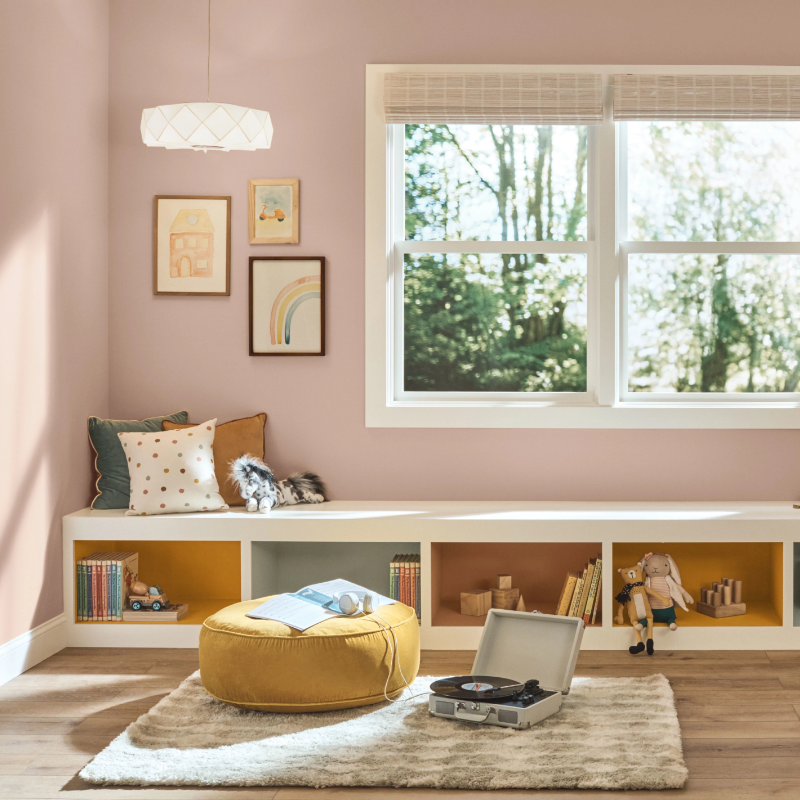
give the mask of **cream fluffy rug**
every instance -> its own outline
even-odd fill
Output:
[[[238,710],[213,699],[205,692],[197,672],[135,722],[83,769],[79,776],[93,783],[135,785],[266,786],[346,787],[351,786],[430,787],[446,789],[491,789],[512,788],[661,789],[682,787],[687,777],[672,689],[662,674],[644,678],[575,679],[560,712],[537,726],[523,731],[451,721],[429,716],[426,696],[406,702],[315,714],[277,714]],[[414,694],[427,691],[433,678],[425,677],[413,683]]]

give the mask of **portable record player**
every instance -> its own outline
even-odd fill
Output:
[[[432,715],[469,722],[516,728],[527,728],[558,712],[564,696],[569,692],[585,627],[581,618],[491,609],[488,614],[471,675],[444,679],[431,684],[432,693],[429,697],[429,710]]]

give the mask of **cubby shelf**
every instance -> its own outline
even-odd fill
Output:
[[[753,541],[717,543],[697,542],[662,542],[655,547],[652,542],[636,542],[617,543],[613,544],[613,561],[614,595],[622,589],[623,583],[617,570],[635,564],[646,553],[653,550],[670,553],[680,569],[683,586],[696,601],[701,598],[701,587],[711,588],[712,582],[720,580],[723,576],[732,577],[743,581],[743,598],[748,611],[743,615],[725,618],[713,618],[697,612],[690,604],[688,612],[676,609],[677,625],[688,627],[752,627],[781,626],[783,614],[783,546],[781,542]],[[625,614],[625,627],[629,622]]]
[[[578,571],[589,557],[602,553],[604,576],[598,622],[584,634],[584,649],[625,649],[631,642],[630,627],[613,625],[615,583],[613,569],[649,550],[671,552],[682,569],[685,587],[694,594],[700,585],[729,574],[742,576],[748,614],[720,621],[678,611],[678,631],[656,628],[656,647],[675,649],[800,649],[800,627],[793,626],[795,542],[800,542],[800,513],[790,502],[746,503],[410,502],[332,502],[322,505],[284,508],[265,516],[237,511],[127,518],[122,511],[79,511],[64,518],[64,586],[68,643],[73,646],[196,647],[203,617],[229,602],[293,588],[322,579],[344,576],[382,591],[388,588],[388,560],[397,552],[419,552],[421,560],[422,613],[421,640],[425,649],[475,649],[481,635],[483,618],[463,618],[455,599],[462,590],[489,585],[497,571],[512,574],[529,608],[552,612],[567,570]],[[190,615],[179,623],[79,623],[74,620],[75,558],[95,550],[139,550],[144,580],[161,582],[173,598],[190,603]]]
[[[580,571],[588,560],[602,554],[602,542],[432,542],[430,563],[431,601],[431,623],[433,627],[466,626],[483,626],[486,617],[462,615],[460,611],[460,596],[462,591],[473,589],[491,589],[497,574],[509,574],[512,578],[512,585],[519,589],[528,611],[537,610],[543,613],[555,613],[558,600],[566,575],[570,571]],[[602,603],[599,604],[596,625],[602,625]]]

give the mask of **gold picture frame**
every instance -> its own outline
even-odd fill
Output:
[[[248,184],[248,223],[250,244],[299,244],[299,179],[249,179]]]

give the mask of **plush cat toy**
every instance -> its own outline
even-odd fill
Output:
[[[676,564],[668,553],[645,553],[639,563],[643,568],[645,575],[645,586],[651,588],[668,596],[668,603],[664,604],[655,597],[651,603],[655,623],[667,623],[672,631],[676,630],[677,626],[674,602],[678,604],[684,611],[688,611],[686,603],[694,603],[693,598],[682,586],[680,573]]]
[[[326,500],[326,489],[319,476],[313,473],[292,474],[286,480],[277,481],[269,467],[259,459],[245,454],[231,463],[231,478],[238,486],[242,497],[246,500],[246,511],[251,512],[257,511],[268,512],[277,506],[304,503],[320,503]]]
[[[648,595],[661,600],[665,605],[670,599],[644,584],[641,564],[619,570],[625,584],[623,591],[616,595],[616,599],[619,604],[617,615],[614,621],[619,625],[623,624],[623,608],[627,608],[630,623],[634,629],[637,644],[629,648],[630,654],[638,654],[645,649],[640,632],[644,629],[644,621],[647,625],[647,654],[652,655],[654,651],[653,634],[653,613],[648,599]]]

